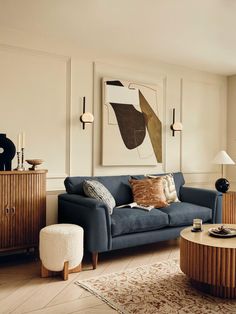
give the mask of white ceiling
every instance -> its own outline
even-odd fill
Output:
[[[14,29],[43,36],[73,43],[85,50],[91,50],[100,54],[104,53],[113,55],[132,56],[141,60],[146,59],[152,62],[159,60],[169,63],[176,64],[227,75],[236,74],[236,0],[98,0],[0,0],[0,27]]]

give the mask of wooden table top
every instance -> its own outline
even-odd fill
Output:
[[[29,170],[19,171],[15,170],[7,171],[0,171],[0,175],[13,175],[18,174],[16,175],[32,174],[37,174],[46,173],[49,171],[45,169],[37,169],[35,170]]]
[[[188,241],[196,243],[213,247],[226,248],[231,248],[235,249],[236,247],[236,237],[226,238],[221,238],[213,237],[208,234],[208,230],[211,228],[216,228],[222,225],[223,224],[203,224],[203,231],[201,232],[191,232],[192,226],[184,229],[181,231],[180,236]],[[235,228],[236,230],[236,224],[225,224],[224,227]]]

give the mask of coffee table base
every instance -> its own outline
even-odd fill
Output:
[[[236,249],[232,248],[226,248],[216,247],[195,243],[186,239],[181,236],[180,249],[180,268],[195,284],[199,289],[212,295],[225,298],[236,298]]]
[[[207,293],[217,297],[232,299],[236,298],[236,289],[227,287],[215,286],[208,284],[199,282],[192,279],[190,279],[191,284],[197,289],[205,293]]]

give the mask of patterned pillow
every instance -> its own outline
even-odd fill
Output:
[[[169,204],[166,202],[166,198],[163,189],[162,177],[157,177],[159,178],[151,179],[140,179],[142,180],[130,179],[129,181],[132,189],[134,202],[136,202],[138,205],[151,206],[151,205],[157,208],[165,207]]]
[[[98,181],[92,180],[84,180],[83,183],[83,189],[86,196],[99,200],[103,202],[107,205],[110,216],[111,215],[116,204],[114,197],[112,195],[104,185]]]
[[[174,180],[173,175],[173,173],[162,176],[157,176],[147,175],[148,178],[156,179],[157,177],[162,178],[164,192],[166,197],[167,202],[169,203],[176,202],[180,202],[177,196],[177,194]]]

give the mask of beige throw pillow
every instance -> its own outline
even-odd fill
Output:
[[[132,189],[134,202],[135,202],[139,205],[149,206],[151,205],[157,208],[165,207],[168,205],[163,189],[162,177],[158,177],[154,179],[140,179],[142,180],[130,179],[129,181]]]
[[[174,179],[173,174],[166,174],[168,175],[160,176],[155,176],[147,175],[148,178],[150,178],[154,179],[160,177],[158,178],[162,178],[163,187],[167,202],[169,203],[176,202],[180,202],[177,195]]]

